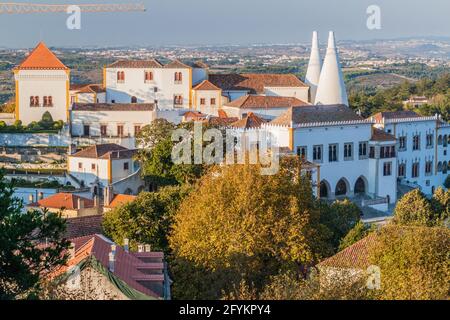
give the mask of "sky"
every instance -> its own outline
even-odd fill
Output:
[[[317,30],[323,43],[329,30],[335,30],[337,40],[363,40],[429,36],[450,37],[450,0],[253,0],[85,0],[8,0],[4,2],[63,3],[77,4],[84,3],[110,3],[143,2],[147,8],[147,12],[125,13],[83,13],[81,17],[81,30],[69,30],[66,26],[67,14],[59,13],[0,15],[0,47],[25,48],[33,47],[41,39],[51,46],[65,47],[100,46],[137,46],[188,45],[249,44],[260,43],[269,44],[304,43],[310,41],[312,31]],[[381,30],[369,30],[366,25],[368,17],[366,10],[369,5],[379,5],[381,12]]]

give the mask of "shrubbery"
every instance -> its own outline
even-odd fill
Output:
[[[65,123],[62,120],[54,121],[50,113],[47,111],[43,114],[42,118],[39,122],[33,121],[27,126],[23,126],[21,120],[16,120],[13,124],[8,126],[4,121],[0,121],[0,132],[17,133],[29,133],[58,131],[62,129]]]

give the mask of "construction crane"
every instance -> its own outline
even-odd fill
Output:
[[[72,6],[78,6],[82,12],[141,12],[146,11],[145,5],[142,3],[118,4],[44,4],[22,3],[6,3],[0,2],[0,14],[20,14],[43,13],[60,13],[62,12],[66,13],[68,8]]]

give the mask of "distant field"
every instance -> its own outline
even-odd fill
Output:
[[[412,82],[417,81],[417,79],[407,78],[403,76],[391,73],[383,73],[374,73],[366,75],[357,76],[347,80],[346,83],[349,90],[368,90],[385,89],[403,83],[404,81],[408,81]]]

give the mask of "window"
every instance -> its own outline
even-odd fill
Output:
[[[442,145],[443,141],[443,139],[442,135],[439,135],[438,140],[438,145]]]
[[[30,99],[30,107],[34,107],[38,106],[38,102],[37,104],[34,96],[31,96]]]
[[[78,164],[78,169],[82,169],[83,167],[83,165],[80,161]]]
[[[351,143],[345,143],[344,146],[344,160],[353,160],[353,144]]]
[[[49,97],[45,96],[43,98],[43,106],[46,107],[48,103],[48,98]]]
[[[201,98],[200,101],[200,105],[203,105],[203,107],[206,103],[206,99],[205,98]]]
[[[313,148],[313,161],[320,162],[322,161],[322,145],[314,145]]]
[[[136,137],[138,135],[141,129],[141,126],[140,125],[135,125],[134,127],[134,131]]]
[[[427,134],[426,137],[426,147],[428,148],[432,148],[433,146],[433,134]]]
[[[442,162],[438,162],[437,169],[438,172],[442,172]]]
[[[211,98],[210,101],[210,105],[215,106],[216,104],[216,99],[215,98]]]
[[[183,99],[182,95],[175,95],[174,98],[174,106],[179,106],[183,105]]]
[[[395,146],[382,146],[384,147],[380,147],[380,158],[391,158],[395,157]]]
[[[106,125],[102,125],[101,124],[100,129],[101,136],[106,136],[107,134],[107,127]]]
[[[123,125],[118,125],[117,128],[117,134],[120,138],[121,137],[124,135],[124,129]]]
[[[123,83],[125,80],[125,75],[124,71],[118,71],[117,74],[117,82],[119,83]]]
[[[448,143],[448,139],[447,135],[444,135],[443,138],[443,146],[446,147],[447,147]]]
[[[126,162],[124,164],[124,170],[129,170],[129,164],[130,163]]]
[[[359,142],[359,158],[362,159],[367,158],[367,154],[368,144],[367,142]]]
[[[445,174],[447,174],[447,172],[449,168],[449,167],[446,161],[444,161],[442,165],[442,172]]]
[[[182,77],[183,79],[182,72],[175,72],[174,77],[175,84],[181,84],[182,82]]]
[[[95,164],[91,164],[91,168],[93,172],[94,170],[95,172],[96,166]]]
[[[145,82],[149,82],[153,81],[153,73],[150,71],[145,71]]]
[[[307,146],[299,146],[301,147],[297,147],[297,155],[301,157],[301,159],[306,159],[307,157]]]
[[[137,104],[137,97],[133,96],[132,98],[131,96],[131,103],[135,104],[136,102]]]
[[[375,157],[375,147],[373,146],[371,146],[369,150],[369,158],[374,159]]]
[[[426,161],[425,168],[425,174],[427,175],[431,175],[432,173],[432,168],[433,162],[431,161]]]
[[[53,105],[52,96],[44,96],[43,99],[43,106],[46,107],[52,107]]]
[[[402,136],[400,137],[399,138],[399,151],[405,151],[407,148],[407,140],[406,136]]]
[[[405,177],[406,173],[406,165],[405,163],[401,163],[400,165],[399,163],[398,170],[398,176],[401,177]]]
[[[419,135],[415,135],[414,137],[413,135],[413,150],[419,150],[420,148],[420,137]]]
[[[84,125],[83,128],[83,135],[86,136],[90,136],[90,126],[88,125]]]
[[[383,176],[391,176],[392,172],[392,162],[385,162],[383,165]]]
[[[417,178],[419,175],[419,164],[420,163],[416,162],[414,164],[413,162],[412,169],[412,176],[413,178]]]
[[[329,162],[337,162],[338,160],[338,145],[336,144],[330,144],[329,147]]]

